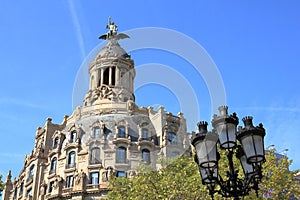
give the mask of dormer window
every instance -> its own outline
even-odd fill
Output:
[[[77,134],[78,133],[74,130],[73,132],[72,130],[70,137],[70,141],[71,143],[76,142]]]
[[[146,128],[142,129],[142,139],[147,139],[149,137],[148,133],[148,129],[144,129]]]
[[[125,134],[126,136],[125,131],[125,127],[124,126],[120,126],[118,129],[118,137],[121,138],[125,138]]]
[[[53,149],[56,149],[58,147],[58,143],[59,139],[57,136],[54,140],[53,145]]]
[[[176,134],[172,132],[168,132],[168,140],[170,143],[171,144],[178,144],[177,134],[176,136]]]
[[[98,126],[94,128],[94,132],[93,135],[94,133],[94,138],[100,138],[101,132],[100,126],[99,128]]]

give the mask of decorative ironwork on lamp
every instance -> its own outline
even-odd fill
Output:
[[[212,199],[215,193],[219,193],[224,197],[233,197],[235,200],[247,195],[251,189],[254,189],[258,195],[258,184],[261,180],[262,175],[261,166],[265,160],[264,147],[264,142],[265,130],[262,124],[256,127],[253,126],[252,117],[248,116],[242,119],[244,123],[244,127],[237,127],[239,120],[236,113],[229,115],[227,106],[221,106],[219,109],[220,115],[214,115],[212,122],[213,130],[208,132],[207,127],[208,123],[204,121],[198,123],[199,132],[192,140],[192,144],[196,149],[195,161],[198,165],[203,184],[208,186]],[[217,146],[220,146],[219,150],[226,152],[229,166],[229,171],[226,172],[226,178],[222,177],[219,172],[221,170],[218,165],[220,157]],[[233,159],[234,154],[239,159],[243,169],[244,177],[242,178],[238,176],[238,170],[234,168]]]

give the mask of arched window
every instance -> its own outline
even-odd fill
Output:
[[[108,85],[109,85],[109,68],[110,67],[106,68],[103,74],[103,84]]]
[[[101,163],[100,154],[100,148],[96,147],[92,149],[91,152],[90,160],[90,164],[99,164]]]
[[[52,159],[51,162],[50,169],[50,173],[54,173],[56,170],[57,158],[56,157]]]
[[[124,147],[119,147],[117,150],[117,163],[126,163],[126,148]]]
[[[73,143],[71,142],[76,142],[77,134],[77,132],[75,130],[71,132],[70,137],[70,142]]]
[[[68,162],[67,167],[70,168],[75,167],[75,157],[76,155],[74,151],[73,151],[69,153],[68,158]]]
[[[59,139],[57,136],[54,140],[53,145],[53,149],[57,148],[58,147],[58,143]]]
[[[100,126],[99,128],[98,126],[94,128],[94,133],[93,131],[94,136],[93,134],[94,138],[100,138],[101,132]]]
[[[168,132],[168,140],[170,143],[171,144],[178,144],[177,135],[176,134],[172,132]]]
[[[125,134],[126,136],[125,131],[125,127],[124,126],[120,126],[118,129],[118,137],[121,138],[125,138]]]
[[[151,162],[150,157],[150,151],[147,149],[143,149],[142,152],[142,158],[143,162],[147,163],[148,164]]]
[[[142,129],[142,139],[148,139],[149,135],[148,134],[148,129],[144,129],[146,128]]]

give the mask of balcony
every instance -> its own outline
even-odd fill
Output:
[[[152,138],[150,137],[146,137],[148,138],[140,138],[138,144],[140,146],[146,146],[153,147],[154,146],[154,142]]]
[[[64,193],[70,193],[74,190],[73,189],[72,187],[67,187],[69,188],[63,188],[62,191]]]
[[[131,143],[129,142],[131,142],[129,138],[119,137],[118,137],[113,140],[113,144],[122,144],[120,143],[125,144],[127,145]]]
[[[86,186],[86,190],[98,190],[100,187],[100,185],[98,184],[87,184]]]

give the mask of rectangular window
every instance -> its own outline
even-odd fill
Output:
[[[101,132],[99,127],[95,127],[94,130],[94,138],[100,138],[101,134]]]
[[[75,130],[71,132],[70,139],[71,144],[72,142],[76,142],[77,136],[77,132]]]
[[[31,188],[27,190],[26,193],[26,197],[29,197],[27,196],[32,195],[32,188]]]
[[[54,181],[53,181],[49,183],[49,186],[48,193],[51,193],[53,190],[54,185]]]
[[[18,189],[16,185],[14,192],[14,199],[18,198],[17,197],[17,195]]]
[[[118,171],[117,173],[117,177],[126,177],[126,172],[122,171]]]
[[[119,147],[117,150],[117,163],[126,163],[126,149],[123,147]]]
[[[99,184],[99,173],[97,172],[94,172],[90,173],[90,184]]]
[[[148,139],[148,129],[142,129],[142,138],[144,139]]]
[[[68,176],[66,180],[67,182],[67,186],[66,184],[67,188],[73,187],[74,183],[74,177],[72,176]]]
[[[23,191],[24,183],[22,182],[20,187],[19,196],[22,196],[23,195]]]
[[[93,148],[91,152],[91,155],[90,164],[99,164],[101,163],[100,156],[100,149],[96,147],[97,148]]]

